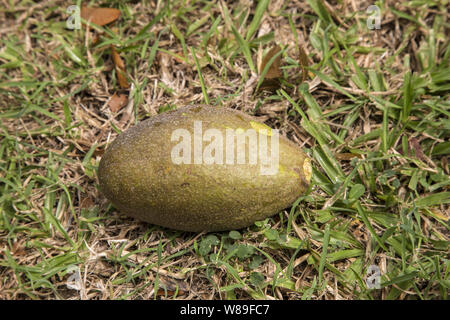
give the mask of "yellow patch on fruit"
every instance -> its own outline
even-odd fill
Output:
[[[309,158],[305,158],[304,162],[303,163],[303,168],[305,176],[306,179],[308,183],[310,182],[312,175],[312,169],[311,162]]]
[[[271,136],[271,128],[268,126],[264,124],[252,121],[250,121],[250,123],[251,127],[259,133],[263,134],[267,136]]]

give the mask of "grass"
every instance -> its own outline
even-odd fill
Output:
[[[376,1],[382,15],[380,30],[366,28],[366,8],[373,3],[342,1],[260,1],[251,5],[210,1],[132,2],[102,1],[100,5],[119,9],[123,15],[116,23],[89,31],[65,29],[65,1],[2,1],[0,20],[0,299],[448,299],[449,279],[449,131],[450,54],[447,1]],[[314,163],[312,187],[292,207],[246,229],[206,234],[185,233],[139,222],[121,215],[98,191],[96,168],[107,145],[120,133],[141,120],[187,103],[205,103],[239,109],[254,115],[304,148]],[[253,90],[260,85],[256,74],[260,57],[276,42],[283,48],[281,87],[270,92]],[[127,90],[120,88],[111,59],[111,44],[124,60],[131,87]],[[113,114],[106,104],[115,91],[128,94],[128,106]],[[371,265],[380,268],[380,288],[369,288],[366,282]],[[298,46],[302,47],[310,62],[306,67]]]

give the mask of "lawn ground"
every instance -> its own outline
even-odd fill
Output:
[[[68,29],[66,9],[76,2],[52,1],[1,0],[0,15],[0,299],[447,299],[450,285],[449,240],[450,68],[449,24],[448,1],[276,1],[102,1],[83,4],[120,9],[121,17],[107,25]],[[208,103],[218,107],[238,109],[249,113],[305,149],[314,166],[311,188],[293,206],[246,229],[206,234],[179,232],[136,221],[119,213],[99,192],[96,170],[104,150],[118,134],[142,120],[189,103]],[[281,47],[281,73],[276,80],[263,81],[266,69],[260,67],[268,51],[277,44]],[[366,8],[376,4],[380,16],[379,30]],[[380,283],[370,282],[380,274]]]

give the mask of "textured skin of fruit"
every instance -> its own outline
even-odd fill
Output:
[[[106,151],[100,162],[98,175],[101,191],[121,212],[138,219],[169,228],[188,231],[217,231],[237,229],[252,225],[255,221],[264,219],[275,214],[288,207],[307,189],[311,176],[310,161],[299,147],[280,135],[279,140],[279,163],[277,173],[273,175],[261,175],[259,164],[214,164],[174,164],[171,157],[171,150],[178,142],[170,140],[173,131],[178,128],[186,129],[193,135],[193,121],[202,121],[203,132],[209,128],[219,129],[224,135],[227,128],[242,130],[268,127],[255,121],[252,117],[242,112],[227,108],[202,105],[192,105],[162,114],[141,122],[118,136]]]

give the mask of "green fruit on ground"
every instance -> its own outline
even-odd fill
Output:
[[[273,215],[290,206],[307,188],[311,178],[310,160],[299,147],[273,130],[242,112],[227,108],[202,105],[194,105],[167,112],[141,122],[118,136],[106,151],[99,164],[98,175],[101,191],[121,212],[138,219],[169,228],[188,231],[219,231],[243,228]]]

